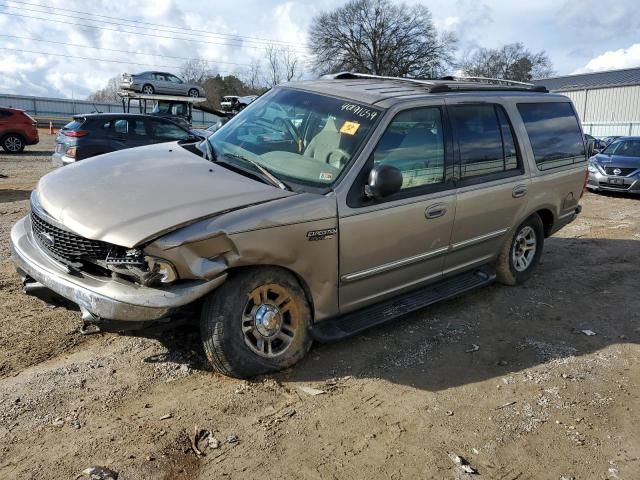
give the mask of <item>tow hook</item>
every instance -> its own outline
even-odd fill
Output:
[[[89,335],[96,334],[101,332],[100,326],[96,323],[100,319],[90,312],[84,307],[80,306],[82,323],[78,330],[81,335]]]

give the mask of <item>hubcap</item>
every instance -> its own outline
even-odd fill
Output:
[[[535,231],[530,226],[526,226],[519,231],[514,241],[512,249],[512,262],[516,271],[523,272],[530,266],[536,253],[537,247],[537,240]]]
[[[153,93],[153,89],[150,87],[146,87],[143,89],[143,93],[146,94],[151,94]]]
[[[275,283],[258,287],[249,294],[242,318],[242,331],[246,345],[255,353],[263,357],[272,358],[283,354],[289,347],[296,334],[299,324],[299,312],[293,299],[285,288]]]
[[[199,95],[198,91],[196,90],[191,90],[190,92],[190,96],[193,97],[198,97]]]
[[[12,152],[19,152],[22,146],[22,142],[19,138],[11,136],[12,137],[8,137],[5,141],[5,145],[8,150]]]

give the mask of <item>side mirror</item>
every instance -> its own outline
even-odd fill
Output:
[[[369,173],[368,182],[365,186],[365,195],[370,199],[378,200],[400,191],[403,181],[402,173],[399,169],[390,165],[379,164],[373,167]]]

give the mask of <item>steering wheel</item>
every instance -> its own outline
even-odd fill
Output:
[[[288,118],[280,117],[275,117],[272,122],[274,126],[278,126],[287,131],[291,136],[294,141],[298,144],[301,137],[298,130],[294,124]]]
[[[328,164],[337,168],[341,168],[349,160],[350,156],[345,150],[339,148],[332,150],[326,155],[325,162]]]

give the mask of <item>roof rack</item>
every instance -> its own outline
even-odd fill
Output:
[[[548,93],[547,87],[527,83],[508,80],[480,77],[466,77],[448,76],[435,79],[422,79],[416,78],[383,76],[353,72],[342,72],[340,73],[325,75],[321,78],[328,79],[344,80],[357,79],[372,79],[391,80],[410,83],[419,86],[423,87],[430,93],[436,93],[455,92],[484,90],[497,91],[522,91],[531,92]]]

